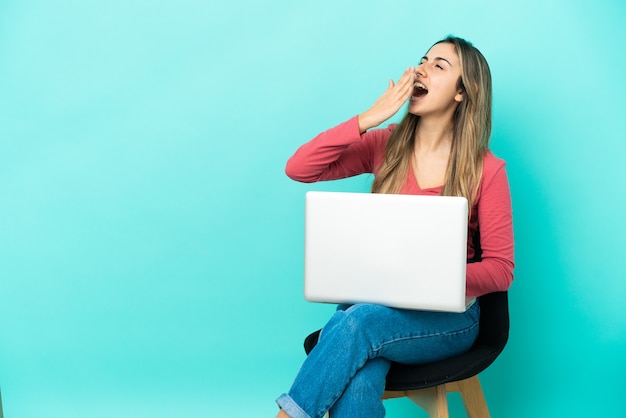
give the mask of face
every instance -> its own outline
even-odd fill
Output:
[[[418,116],[439,115],[447,115],[451,116],[458,105],[463,99],[463,95],[456,86],[461,75],[461,64],[453,44],[447,43],[438,43],[432,47],[422,59],[416,70],[416,77],[413,94],[409,101],[408,112]]]

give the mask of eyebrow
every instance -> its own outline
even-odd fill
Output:
[[[452,66],[452,64],[446,59],[442,57],[436,57],[432,60],[437,61],[445,61],[451,68]],[[424,60],[429,61],[428,57],[424,56],[420,59],[423,61]]]

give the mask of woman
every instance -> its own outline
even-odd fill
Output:
[[[468,238],[468,260],[474,258],[473,237],[480,229],[481,261],[467,265],[467,295],[473,302],[464,314],[403,310],[368,304],[341,306],[323,329],[318,343],[305,361],[288,394],[284,394],[276,400],[281,409],[277,417],[321,417],[329,410],[331,418],[354,417],[383,417],[385,413],[381,398],[390,361],[413,364],[435,361],[467,351],[477,338],[480,310],[475,297],[492,292],[507,290],[513,279],[513,238],[510,194],[504,163],[488,150],[491,127],[491,77],[488,65],[481,53],[467,41],[456,37],[448,37],[432,46],[418,66],[408,68],[396,84],[390,80],[388,88],[367,111],[319,135],[301,147],[287,162],[286,173],[290,178],[304,182],[338,179],[365,173],[375,173],[372,193],[387,193],[465,196],[469,201]],[[399,124],[382,129],[372,129],[392,117],[408,100],[408,112]]]

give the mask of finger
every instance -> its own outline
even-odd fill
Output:
[[[414,73],[410,66],[403,74],[396,85],[395,93],[402,97],[406,95],[407,91],[411,90],[414,83]]]
[[[401,78],[398,83],[398,84],[402,84],[402,87],[406,87],[407,85],[411,85],[414,83],[415,77],[415,71],[413,67],[409,67],[403,74]]]
[[[395,100],[402,102],[406,101],[411,94],[413,89],[414,79],[415,77],[413,68],[409,67],[403,74],[395,86],[394,93]]]

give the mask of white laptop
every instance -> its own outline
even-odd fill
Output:
[[[333,192],[308,192],[306,196],[305,229],[305,258],[304,291],[306,300],[314,302],[337,303],[372,303],[399,308],[436,311],[463,312],[468,305],[465,292],[468,211],[466,198],[459,197],[403,195]]]

